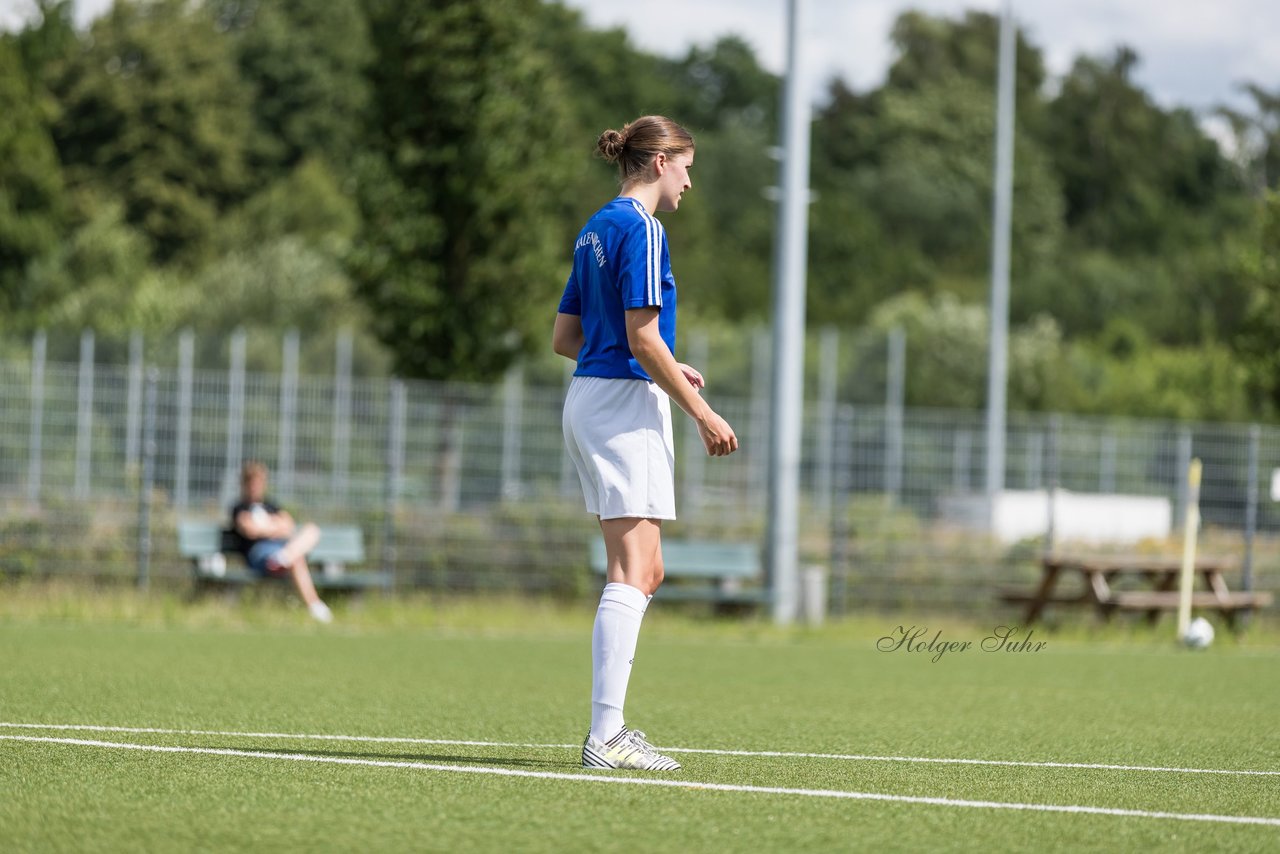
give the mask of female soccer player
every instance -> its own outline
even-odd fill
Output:
[[[738,448],[734,430],[698,395],[705,382],[699,371],[675,360],[676,292],[664,229],[653,213],[677,211],[682,194],[689,189],[695,142],[686,130],[663,116],[643,116],[617,130],[606,130],[597,141],[598,154],[621,169],[621,193],[587,220],[576,241],[572,269],[554,322],[554,352],[578,362],[564,406],[563,427],[567,445],[581,482],[588,512],[598,515],[608,558],[607,579],[593,628],[592,722],[583,747],[583,767],[679,770],[679,764],[654,750],[641,732],[626,728],[623,707],[641,622],[650,599],[662,581],[661,521],[675,518],[674,465],[670,399],[694,419],[709,456],[725,456]]]

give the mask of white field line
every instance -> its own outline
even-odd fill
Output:
[[[596,774],[530,771],[486,766],[472,766],[320,756],[304,754],[285,754],[233,749],[148,745],[82,739],[0,734],[0,740],[43,743],[172,754],[191,754],[371,767],[407,769],[447,773],[474,774],[537,779],[664,787],[708,791],[765,794],[916,804],[961,808],[1080,814],[1280,827],[1280,818],[1270,817],[1167,812],[1086,806],[984,801],[836,790],[772,787],[652,778],[609,776]]]
[[[1045,768],[1255,776],[1280,776],[1280,770],[1221,769],[1068,762],[896,756],[806,752],[760,751],[702,748],[658,747],[661,752],[771,758],[798,758],[872,762],[976,765],[985,766]],[[581,744],[534,743],[346,735],[225,731],[140,727],[0,722],[0,728],[62,731],[205,736],[333,741],[342,742],[386,743],[490,747],[509,747],[527,749],[578,749]]]

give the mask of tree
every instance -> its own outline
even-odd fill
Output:
[[[1276,329],[1280,329],[1280,191],[1268,191],[1257,204],[1257,215],[1248,238],[1238,252],[1235,264],[1237,273],[1248,285],[1249,295],[1245,320],[1235,342],[1235,350],[1248,369],[1255,409],[1263,412],[1280,410],[1280,349],[1277,345]]]
[[[536,342],[545,342],[567,261],[568,242],[545,214],[554,208],[574,151],[566,137],[566,111],[550,61],[535,47],[532,25],[540,5],[532,0],[472,0],[422,3],[411,0],[369,0],[370,29],[377,58],[372,65],[374,153],[360,164],[358,194],[364,225],[351,256],[351,271],[363,298],[372,309],[380,338],[395,355],[396,370],[412,378],[492,379]]]
[[[1247,83],[1242,86],[1253,102],[1253,110],[1249,112],[1224,106],[1217,108],[1217,114],[1225,120],[1232,135],[1232,158],[1240,171],[1242,180],[1254,196],[1260,196],[1264,190],[1280,187],[1280,89],[1272,93],[1253,83]]]
[[[1050,107],[1050,131],[1047,142],[1062,178],[1068,224],[1094,245],[1120,252],[1155,252],[1185,244],[1194,214],[1211,206],[1218,194],[1232,189],[1229,170],[1214,142],[1205,135],[1192,112],[1182,109],[1165,112],[1130,79],[1139,59],[1131,49],[1121,47],[1110,59],[1078,58]]]
[[[360,145],[370,94],[365,68],[372,58],[367,21],[357,4],[316,0],[210,0],[217,27],[230,33],[242,79],[252,87],[256,131],[253,141],[253,158],[258,169],[273,175],[294,168],[306,157],[322,158],[339,171],[349,167]]]
[[[815,126],[814,184],[820,195],[811,227],[811,303],[847,322],[860,322],[879,301],[907,289],[953,292],[966,301],[980,301],[987,292],[995,131],[995,88],[998,23],[993,16],[974,12],[958,21],[907,12],[894,24],[893,37],[898,53],[884,86],[863,96],[836,82],[831,88],[831,99]],[[1038,90],[1045,76],[1040,52],[1019,36],[1017,83],[1019,100],[1015,138],[1013,271],[1017,296],[1036,289],[1035,278],[1054,268],[1064,235],[1061,194],[1053,166],[1037,134],[1043,123],[1043,102]],[[1046,309],[1024,306],[1015,298],[1013,319],[1024,322]]]
[[[43,92],[31,84],[22,64],[16,39],[0,37],[0,113],[6,117],[0,124],[0,312],[11,326],[16,316],[38,310],[43,295],[23,287],[23,275],[31,262],[54,248],[67,219],[67,205],[61,168],[49,129],[53,106]]]
[[[240,80],[227,40],[216,31],[210,16],[180,0],[159,0],[147,3],[118,0],[107,14],[95,21],[80,50],[62,64],[51,85],[62,107],[53,132],[72,186],[85,187],[123,200],[126,220],[149,236],[158,262],[181,260],[194,265],[208,249],[208,238],[220,212],[241,199],[246,189],[245,154],[251,124],[249,91]]]

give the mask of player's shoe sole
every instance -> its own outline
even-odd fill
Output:
[[[643,732],[624,729],[607,742],[602,742],[588,734],[584,742],[582,754],[582,764],[583,768],[608,769],[624,769],[666,771],[680,770],[681,766],[678,762],[656,751],[647,741]]]

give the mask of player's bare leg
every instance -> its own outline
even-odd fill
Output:
[[[591,768],[625,768],[666,771],[680,769],[680,764],[654,751],[642,732],[626,728],[623,713],[623,705],[635,654],[640,626],[652,594],[662,582],[664,573],[661,551],[661,520],[637,518],[600,520],[606,546],[608,582],[602,594],[593,631],[592,724],[583,746],[582,765]]]
[[[282,549],[277,557],[281,566],[292,566],[299,560],[303,560],[316,546],[320,538],[321,531],[314,523],[306,523],[299,528]]]

